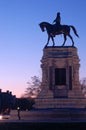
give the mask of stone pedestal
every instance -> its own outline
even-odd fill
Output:
[[[43,52],[43,56],[41,61],[42,75],[42,90],[37,98],[36,100],[35,98],[35,107],[38,108],[84,108],[86,103],[86,100],[83,95],[81,91],[81,88],[79,80],[79,66],[80,68],[79,60],[80,62],[77,52],[77,48],[75,47],[66,46],[64,47],[50,47],[44,48]]]

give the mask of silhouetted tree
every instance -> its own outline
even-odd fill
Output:
[[[26,89],[25,94],[26,97],[30,97],[34,98],[38,95],[41,90],[41,81],[39,77],[35,76],[34,76],[32,77],[31,78],[31,82],[27,82],[28,86]]]
[[[81,78],[80,84],[81,82],[81,87],[82,91],[86,97],[86,78],[85,76],[82,80]]]
[[[13,108],[17,110],[19,108],[21,110],[30,110],[32,107],[34,103],[34,100],[30,98],[29,99],[25,98],[16,98],[15,108]]]

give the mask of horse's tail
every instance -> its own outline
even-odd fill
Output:
[[[78,35],[76,30],[74,26],[70,25],[70,26],[73,30],[76,36],[79,37],[79,35]]]

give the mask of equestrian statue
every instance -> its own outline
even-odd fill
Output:
[[[78,35],[76,30],[74,26],[70,25],[61,25],[61,21],[60,12],[58,12],[57,15],[56,19],[52,22],[56,24],[51,24],[47,22],[41,22],[39,25],[42,31],[44,32],[45,30],[46,29],[48,36],[47,44],[44,46],[47,47],[48,46],[50,38],[52,39],[53,45],[54,46],[55,46],[54,37],[57,35],[63,34],[64,38],[64,42],[63,42],[62,46],[64,46],[67,39],[67,36],[70,38],[72,42],[72,46],[74,46],[74,41],[71,35],[70,34],[70,29],[72,28],[73,31],[76,36],[79,37],[79,35]]]

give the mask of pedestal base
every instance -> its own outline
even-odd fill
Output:
[[[85,108],[86,104],[86,99],[85,99],[83,94],[82,93],[80,84],[79,79],[79,69],[80,65],[79,62],[80,60],[78,56],[77,49],[76,47],[64,46],[66,47],[48,47],[44,48],[43,52],[43,56],[41,62],[42,62],[41,66],[42,70],[42,84],[41,86],[42,90],[40,94],[36,100],[35,98],[35,108],[45,109],[50,108]]]

